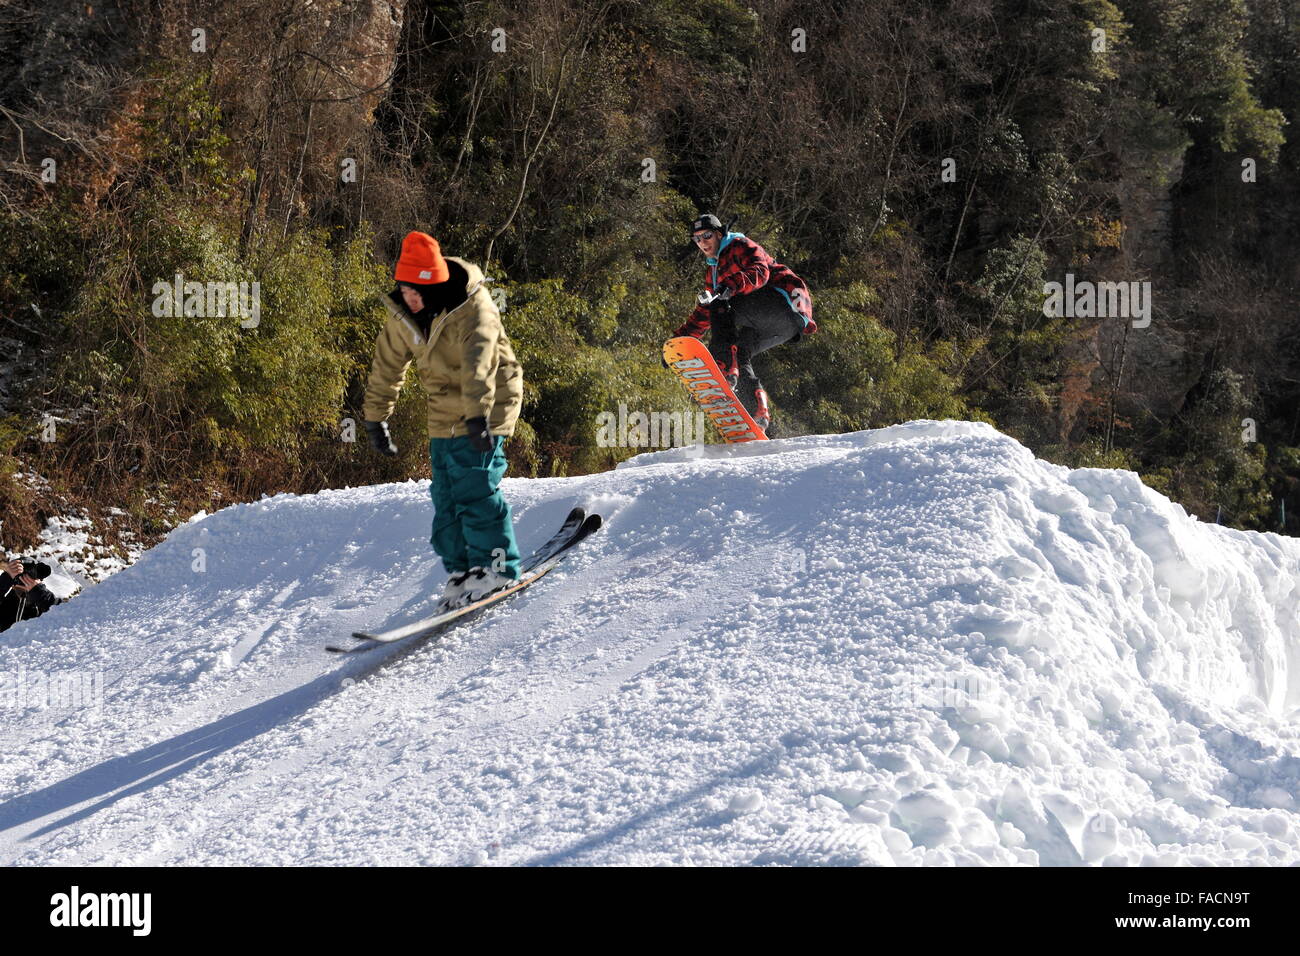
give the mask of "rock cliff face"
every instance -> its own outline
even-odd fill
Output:
[[[1119,148],[1120,165],[1115,194],[1121,213],[1124,227],[1122,243],[1128,259],[1141,270],[1163,270],[1171,264],[1173,253],[1174,200],[1173,190],[1183,176],[1187,143],[1181,143],[1160,153],[1147,149],[1139,153]]]
[[[325,37],[328,46],[341,52],[344,64],[342,75],[336,77],[336,90],[339,97],[359,95],[366,111],[365,120],[369,120],[386,91],[386,83],[392,75],[407,2],[402,0],[336,0],[327,6],[334,12],[323,21],[327,29]]]

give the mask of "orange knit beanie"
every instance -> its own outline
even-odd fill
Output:
[[[412,230],[403,240],[401,253],[395,271],[395,281],[421,285],[437,284],[447,281],[450,275],[446,262],[441,254],[438,242],[428,234]]]

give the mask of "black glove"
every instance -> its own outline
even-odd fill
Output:
[[[387,456],[394,456],[398,454],[398,450],[391,438],[386,421],[367,421],[363,423],[373,450]]]
[[[485,416],[478,416],[473,418],[467,419],[468,437],[473,448],[480,453],[486,453],[494,449],[493,437],[490,433]]]

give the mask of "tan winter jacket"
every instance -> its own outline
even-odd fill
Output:
[[[457,257],[446,256],[448,263],[460,266],[468,275],[465,301],[432,319],[427,339],[397,294],[383,298],[389,316],[378,338],[364,402],[364,417],[372,422],[386,420],[392,412],[409,366],[414,360],[428,403],[427,429],[429,438],[449,438],[467,434],[466,419],[484,415],[493,435],[511,436],[521,410],[523,387],[522,371],[503,327],[500,314],[484,282],[480,268]]]

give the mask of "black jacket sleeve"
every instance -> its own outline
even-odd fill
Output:
[[[0,632],[5,631],[20,620],[27,620],[43,614],[56,604],[63,602],[42,584],[38,584],[25,594],[17,589],[11,589],[8,594],[0,597]]]
[[[37,583],[27,594],[27,609],[24,615],[25,619],[43,614],[60,601],[45,585]]]
[[[18,591],[10,591],[7,595],[0,597],[0,632],[6,631],[16,622],[19,611]]]

